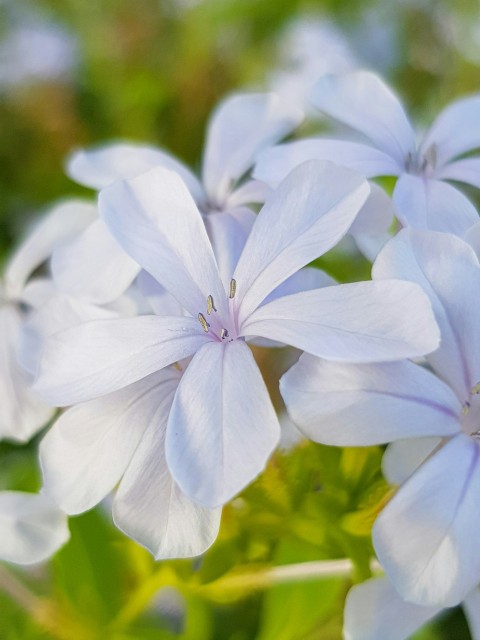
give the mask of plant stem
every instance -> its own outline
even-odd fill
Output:
[[[42,607],[42,602],[40,598],[27,588],[24,584],[19,581],[15,575],[10,572],[4,567],[0,565],[0,590],[6,594],[21,608],[27,612],[34,618],[38,612]]]

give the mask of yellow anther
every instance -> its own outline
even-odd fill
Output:
[[[470,391],[471,395],[476,395],[480,393],[480,382],[475,385],[474,385]]]
[[[471,405],[468,401],[463,405],[462,412],[462,414],[465,415],[467,415],[470,409]]]
[[[228,330],[224,328],[222,328],[221,333],[221,339],[223,340],[229,336]]]
[[[236,291],[236,280],[234,279],[232,279],[230,283],[230,289],[229,298],[232,299],[234,298]]]
[[[209,324],[202,313],[198,313],[198,319],[202,327],[205,332],[208,332],[209,330],[210,325]]]
[[[179,363],[180,362],[177,362],[173,363],[173,366],[177,371],[182,372],[183,370]]]
[[[207,314],[209,315],[214,311],[216,312],[217,310],[214,305],[214,303],[212,295],[209,295],[207,299]]]

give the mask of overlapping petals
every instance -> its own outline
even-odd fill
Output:
[[[273,186],[297,165],[309,159],[329,159],[343,166],[356,169],[368,178],[389,175],[399,177],[393,196],[393,203],[397,217],[404,226],[450,232],[463,237],[469,227],[478,222],[478,215],[472,203],[461,191],[443,180],[463,182],[478,187],[480,183],[478,158],[458,158],[463,154],[479,147],[480,98],[476,96],[457,101],[441,112],[418,146],[415,140],[413,130],[399,101],[383,81],[372,73],[361,71],[341,76],[327,76],[320,79],[312,94],[312,101],[320,110],[363,136],[366,142],[328,139],[307,139],[268,149],[259,155],[255,169],[255,176]]]

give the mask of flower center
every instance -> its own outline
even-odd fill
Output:
[[[470,398],[464,403],[462,411],[462,418],[461,423],[463,432],[473,438],[480,440],[480,383],[476,383],[470,391]]]
[[[230,306],[229,318],[225,319],[221,318],[218,312],[212,295],[207,296],[206,314],[199,312],[197,317],[205,333],[209,333],[214,340],[222,342],[230,342],[236,339],[236,329]],[[229,298],[229,302],[233,301],[236,291],[236,282],[233,278],[230,283]]]
[[[405,163],[406,171],[411,174],[431,177],[435,170],[437,163],[437,146],[433,142],[423,154],[418,152],[414,153],[409,152],[406,158]]]

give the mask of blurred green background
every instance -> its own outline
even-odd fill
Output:
[[[478,91],[480,59],[479,7],[477,0],[440,1],[338,0],[315,2],[293,0],[0,0],[0,256],[4,260],[30,221],[53,201],[74,194],[93,196],[70,181],[63,172],[64,158],[74,148],[120,138],[159,144],[195,167],[199,165],[206,121],[217,101],[230,91],[246,89],[277,89],[290,99],[300,96],[301,87],[322,73],[360,66],[378,71],[395,86],[416,122],[427,125],[439,109],[457,96]],[[126,639],[243,640],[333,640],[341,637],[343,601],[351,583],[369,577],[370,527],[389,490],[380,473],[381,449],[340,450],[302,442],[275,455],[262,477],[225,508],[219,540],[202,559],[154,563],[149,553],[122,535],[112,525],[107,504],[71,520],[72,539],[50,563],[27,571],[5,567],[28,591],[23,607],[1,591],[7,577],[0,575],[0,640],[49,638],[63,640]],[[36,456],[37,440],[26,447],[0,443],[0,489],[35,489],[40,485]],[[266,571],[272,566],[333,558],[351,558],[355,568],[351,577],[273,584]],[[465,639],[470,638],[462,612],[456,609],[415,636],[420,640]],[[343,281],[368,277],[368,264],[334,256],[326,266]],[[274,395],[279,375],[287,366],[288,355],[258,354]],[[321,130],[323,121],[311,119],[302,131]]]

